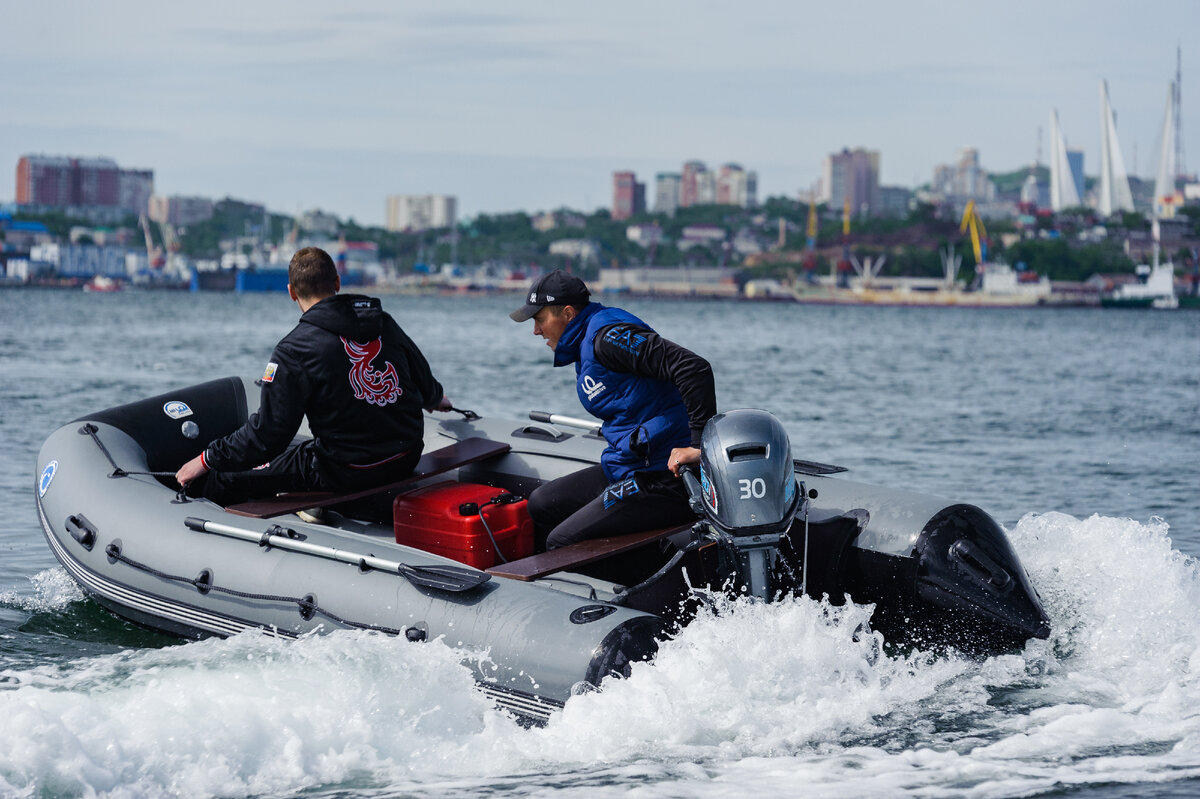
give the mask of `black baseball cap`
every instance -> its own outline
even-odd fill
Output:
[[[531,285],[526,297],[526,303],[520,308],[510,313],[510,318],[517,322],[522,322],[531,318],[543,307],[549,305],[575,305],[589,302],[590,293],[585,284],[581,279],[562,270],[555,270],[535,280]]]

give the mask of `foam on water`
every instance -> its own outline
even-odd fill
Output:
[[[73,581],[64,569],[56,569],[43,570],[29,579],[34,593],[30,594],[13,591],[0,591],[0,606],[11,607],[33,612],[51,612],[65,609],[69,604],[82,600],[85,596],[77,583]]]
[[[524,729],[488,705],[455,651],[439,642],[415,645],[377,634],[347,631],[286,642],[248,635],[152,650],[136,650],[0,674],[0,793],[99,796],[292,794],[557,795],[727,796],[737,794],[828,796],[1014,796],[1082,784],[1200,778],[1200,578],[1196,561],[1173,550],[1164,522],[1049,514],[1024,516],[1009,534],[1045,603],[1055,631],[1051,639],[983,662],[890,649],[865,629],[871,609],[858,606],[835,608],[803,598],[767,606],[739,601],[702,617],[625,680],[573,698],[543,729]]]
[[[237,795],[291,791],[314,785],[342,782],[390,766],[419,765],[444,746],[477,736],[490,723],[509,723],[491,709],[452,650],[442,645],[416,646],[381,635],[349,632],[286,642],[251,634],[149,651],[140,650],[3,675],[10,690],[0,692],[0,792],[33,786],[54,795],[140,796],[167,793],[183,796]]]

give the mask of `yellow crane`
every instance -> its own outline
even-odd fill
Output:
[[[960,226],[960,233],[966,233],[969,229],[974,254],[977,266],[987,261],[987,233],[984,225],[976,210],[974,200],[970,200],[966,205]]]
[[[816,204],[815,191],[811,191],[808,198],[808,210],[806,230],[806,246],[802,262],[805,281],[810,284],[815,284],[816,256],[815,248],[818,230],[818,221]]]
[[[815,196],[810,194],[808,210],[806,233],[806,244],[809,250],[815,249],[815,245],[818,229],[818,225]]]

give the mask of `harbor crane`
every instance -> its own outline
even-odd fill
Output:
[[[985,263],[987,259],[987,234],[985,226],[976,209],[974,200],[969,200],[966,205],[960,226],[960,233],[970,232],[970,236],[977,267]]]
[[[143,230],[149,267],[153,270],[160,270],[165,264],[165,259],[161,248],[157,247],[153,242],[148,221],[143,213],[139,218],[139,225]]]
[[[815,272],[816,268],[816,241],[818,226],[815,191],[809,193],[806,239],[806,247],[803,262],[803,270],[805,281],[810,284],[816,284]]]
[[[867,255],[861,263],[856,255],[850,254],[850,263],[861,278],[861,282],[864,287],[869,286],[879,274],[887,259],[887,254],[880,255],[877,259]]]
[[[159,225],[163,240],[165,246],[170,253],[177,253],[182,249],[181,244],[171,224],[163,220]]]
[[[850,197],[847,193],[843,201],[842,249],[841,258],[834,267],[835,283],[838,288],[849,288],[850,275],[854,270],[850,257],[850,246],[849,242],[850,226]]]

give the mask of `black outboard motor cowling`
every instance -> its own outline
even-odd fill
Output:
[[[796,479],[789,438],[778,419],[763,410],[740,409],[716,415],[708,421],[702,433],[700,481],[690,480],[694,510],[704,515],[735,561],[740,582],[750,594],[765,599],[772,599],[771,577],[778,553],[777,546],[806,502],[803,487]]]

